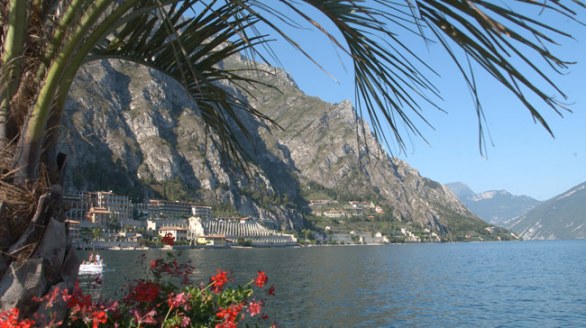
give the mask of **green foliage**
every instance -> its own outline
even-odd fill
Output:
[[[84,244],[88,244],[92,242],[94,239],[94,237],[92,229],[87,227],[82,227],[84,228],[80,228],[80,232],[81,238]]]
[[[306,240],[310,240],[308,241],[315,240],[315,237],[312,231],[308,229],[303,229],[302,231],[302,235],[305,241]]]
[[[337,193],[333,190],[329,189],[314,181],[307,181],[302,189],[302,197],[308,200],[318,200],[322,199],[337,200]]]
[[[216,217],[233,217],[241,215],[239,213],[233,205],[229,203],[215,203],[212,210],[213,212],[213,216]]]
[[[100,241],[102,237],[102,229],[99,227],[95,227],[91,229],[92,240],[95,241]]]
[[[437,205],[441,209],[442,223],[447,226],[448,231],[442,238],[447,241],[470,241],[503,240],[510,240],[514,239],[506,229],[496,227],[492,227],[484,221],[478,218],[472,218],[468,216],[464,216],[444,207]]]
[[[175,179],[159,182],[160,181],[150,183],[150,185],[154,191],[164,199],[174,201],[189,201],[197,197],[196,196],[195,193],[188,188],[182,180],[177,178]]]
[[[73,183],[78,189],[85,190],[107,190],[122,195],[126,195],[135,202],[140,202],[145,197],[142,191],[148,184],[140,181],[130,175],[124,169],[125,165],[119,163],[114,163],[110,161],[108,156],[100,153],[96,150],[96,160],[89,162],[83,162],[83,171],[77,171],[73,172]],[[81,183],[87,182],[90,184],[86,186]]]
[[[255,200],[257,204],[266,209],[269,210],[274,206],[287,207],[291,207],[289,208],[296,206],[291,201],[287,194],[280,194],[272,190],[267,189],[266,185],[262,184],[258,184],[251,187],[244,187],[239,190],[241,194],[249,197]]]

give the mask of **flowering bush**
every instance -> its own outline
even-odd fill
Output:
[[[3,327],[26,328],[33,327],[35,322],[29,319],[25,319],[19,322],[19,310],[16,308],[12,308],[12,309],[4,311],[0,313],[0,327],[5,328]]]
[[[20,327],[25,328],[38,326],[49,327],[159,327],[163,328],[178,327],[205,327],[226,328],[237,327],[241,321],[258,326],[262,323],[269,325],[267,313],[263,313],[265,300],[253,297],[255,289],[262,290],[268,282],[267,275],[261,271],[249,282],[243,286],[229,287],[230,277],[226,271],[219,270],[212,276],[207,284],[192,285],[188,280],[193,270],[192,266],[185,264],[179,264],[173,256],[169,254],[168,258],[149,261],[147,278],[135,280],[127,286],[122,299],[103,302],[95,302],[77,286],[70,294],[67,290],[53,292],[37,300],[49,310],[56,301],[66,302],[69,313],[65,322],[56,322],[50,317],[38,317],[19,320],[17,308],[0,312],[0,327]],[[270,296],[274,295],[274,287],[270,286],[264,293]]]

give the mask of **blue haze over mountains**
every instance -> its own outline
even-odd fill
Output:
[[[524,239],[546,240],[565,239],[586,239],[586,181],[548,200],[541,202],[528,196],[520,195],[513,195],[504,190],[494,190],[476,193],[463,183],[459,182],[445,184],[460,200],[469,210],[487,222],[510,229]]]
[[[448,188],[458,197],[467,208],[484,220],[492,224],[504,226],[506,222],[522,215],[538,205],[541,202],[528,196],[520,196],[514,195],[504,190],[493,190],[477,193],[461,182],[447,183]]]
[[[538,206],[518,218],[509,221],[506,225],[514,231],[520,234],[525,239],[544,240],[567,239],[586,239],[586,181],[563,193],[543,202]]]

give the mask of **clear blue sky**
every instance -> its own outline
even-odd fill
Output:
[[[428,128],[422,123],[418,125],[429,144],[419,137],[407,138],[407,149],[404,153],[393,148],[392,153],[407,162],[424,176],[442,183],[463,182],[476,192],[504,189],[516,195],[527,195],[542,201],[551,198],[586,180],[586,28],[560,20],[561,29],[573,34],[576,40],[564,40],[561,48],[552,50],[564,59],[579,61],[563,76],[554,78],[567,94],[573,113],[566,113],[563,119],[542,104],[541,108],[556,137],[551,137],[545,129],[534,123],[528,111],[505,90],[489,78],[481,75],[477,76],[481,88],[483,105],[493,146],[489,142],[486,156],[481,156],[478,144],[478,127],[472,99],[456,68],[443,53],[439,45],[432,45],[420,53],[441,76],[435,80],[443,99],[438,102],[448,113],[439,112],[428,106],[424,113],[435,129]],[[310,62],[287,45],[277,43],[273,46],[285,68],[304,92],[332,103],[347,99],[354,102],[354,83],[349,59],[335,51],[333,46],[317,32],[302,31],[300,42],[335,79],[320,71]]]

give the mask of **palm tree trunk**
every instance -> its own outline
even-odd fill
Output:
[[[19,211],[18,207],[26,207],[27,199],[21,199],[20,203],[14,200],[4,199],[0,203],[0,218],[3,222],[0,226],[0,245],[4,251],[0,257],[0,308],[4,310],[17,307],[22,318],[33,318],[41,326],[52,320],[60,321],[66,318],[67,308],[65,302],[38,302],[46,295],[50,295],[58,291],[72,291],[77,279],[79,264],[69,233],[64,211],[63,192],[59,181],[64,165],[64,160],[57,160],[56,174],[50,187],[43,187],[47,191],[36,198],[31,191],[28,195],[37,206],[31,211]],[[16,190],[26,193],[24,189],[12,186]],[[44,184],[37,180],[39,186]],[[63,159],[62,154],[58,158]]]
[[[68,234],[67,223],[63,221],[58,209],[62,207],[62,194],[59,186],[54,186],[51,191],[44,194],[39,198],[35,214],[23,233],[18,240],[11,245],[6,253],[0,259],[0,306],[4,309],[18,307],[22,317],[32,318],[36,312],[45,313],[47,309],[42,304],[34,300],[49,294],[55,289],[66,290],[72,290],[76,281],[79,264],[76,254]],[[51,312],[60,315],[62,320],[66,313],[65,304],[54,304]],[[1,203],[0,208],[5,210],[5,204]]]

